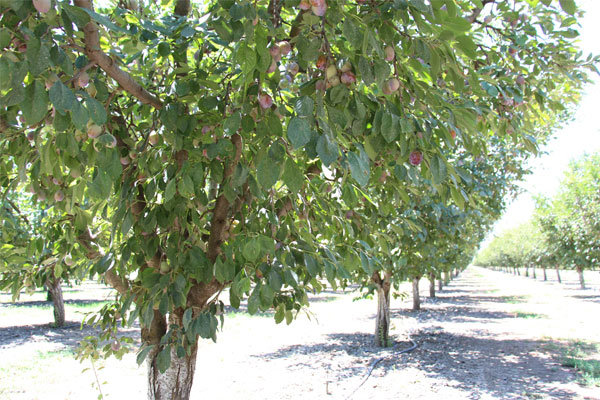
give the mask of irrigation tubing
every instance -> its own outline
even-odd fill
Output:
[[[371,375],[373,371],[380,362],[392,357],[397,356],[401,354],[410,352],[414,350],[418,347],[417,343],[412,339],[408,338],[412,344],[411,347],[401,350],[397,352],[392,355],[390,355],[376,359],[371,366],[366,376],[359,386],[345,399],[348,400],[365,384]]]

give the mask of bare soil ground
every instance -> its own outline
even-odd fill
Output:
[[[314,297],[307,316],[302,314],[289,326],[275,325],[270,315],[250,317],[243,313],[229,313],[217,344],[205,340],[200,347],[192,398],[235,399],[600,399],[600,387],[582,387],[577,381],[577,371],[562,366],[560,350],[570,339],[600,343],[600,273],[587,274],[589,290],[578,290],[576,274],[563,273],[564,284],[537,281],[471,266],[433,299],[426,298],[427,280],[422,281],[423,307],[422,312],[409,312],[410,300],[392,300],[394,346],[384,349],[373,347],[375,300],[353,301],[357,294],[325,292]],[[89,399],[98,397],[97,375],[102,393],[107,399],[145,398],[145,366],[138,368],[133,353],[119,361],[113,359],[95,362],[96,376],[89,361],[79,362],[73,359],[72,352],[81,338],[94,332],[91,328],[78,329],[81,316],[75,306],[107,298],[111,292],[90,284],[85,292],[65,292],[69,323],[62,329],[51,328],[52,313],[47,309],[35,309],[26,300],[16,305],[6,304],[7,296],[0,296],[0,399]],[[419,345],[413,352],[397,354],[411,345],[410,338]],[[368,380],[364,381],[373,364],[380,359]],[[43,293],[31,299],[43,304]],[[129,334],[137,336],[139,332],[134,328]]]

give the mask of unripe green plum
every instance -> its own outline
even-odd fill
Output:
[[[149,145],[156,146],[158,143],[160,138],[158,134],[156,132],[152,132],[149,136],[148,141],[151,144]]]
[[[283,41],[279,43],[279,48],[280,54],[285,55],[289,54],[291,51],[291,46],[289,42],[287,41]]]
[[[80,88],[85,88],[89,83],[90,78],[89,77],[88,73],[86,71],[82,71],[84,72],[81,72],[79,76],[78,75],[77,83]]]
[[[384,51],[385,53],[385,60],[389,62],[393,61],[395,57],[395,51],[393,47],[391,46],[387,46]]]
[[[62,190],[58,190],[54,195],[54,199],[56,202],[60,202],[64,200],[64,192],[63,194]]]
[[[74,262],[72,258],[71,254],[67,254],[64,258],[63,260],[66,266],[71,266],[75,263]]]
[[[102,127],[98,125],[94,124],[90,124],[92,125],[89,125],[87,130],[87,134],[89,138],[94,139],[98,137],[102,132]]]
[[[332,77],[336,76],[338,72],[337,71],[336,67],[334,65],[330,65],[326,70],[326,77],[327,79],[331,79]]]

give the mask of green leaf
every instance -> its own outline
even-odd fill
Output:
[[[51,88],[49,92],[49,98],[51,102],[58,112],[63,114],[67,111],[72,110],[74,105],[77,101],[75,94],[58,79]]]
[[[252,293],[248,299],[248,312],[252,315],[257,314],[260,303],[260,287],[263,285],[257,284]]]
[[[306,145],[310,140],[311,136],[311,132],[310,125],[307,119],[302,117],[295,117],[290,120],[288,125],[287,132],[287,136],[295,150]]]
[[[451,30],[455,32],[460,33],[466,32],[471,30],[472,24],[464,18],[460,17],[451,17],[443,20],[443,27]]]
[[[25,99],[21,104],[21,109],[28,125],[32,125],[41,121],[48,113],[48,94],[43,84],[39,81],[35,81],[26,88],[25,93]]]
[[[244,246],[243,250],[243,254],[244,258],[250,262],[254,262],[257,261],[260,255],[260,251],[261,247],[259,241],[254,239],[250,239]]]
[[[477,46],[469,36],[462,35],[455,38],[457,42],[457,47],[468,57],[475,60],[478,58],[477,50]]]
[[[317,153],[322,162],[326,166],[328,166],[337,160],[339,154],[338,151],[338,147],[336,143],[330,139],[328,135],[321,135],[317,141],[317,145],[316,147]]]
[[[71,119],[76,128],[80,130],[85,132],[87,128],[87,125],[89,121],[89,116],[88,112],[86,108],[82,106],[80,102],[76,100],[73,104],[71,110]]]
[[[393,142],[396,138],[398,134],[397,125],[398,123],[394,124],[394,118],[398,118],[389,112],[385,112],[382,117],[381,126],[381,133],[385,140],[389,143]]]
[[[360,186],[364,186],[368,183],[370,172],[368,161],[368,157],[364,151],[360,148],[361,154],[357,154],[353,152],[349,152],[347,155],[348,162],[350,166],[350,170],[353,177],[357,182]]]
[[[577,10],[577,6],[574,0],[559,0],[560,5],[563,10],[567,13],[571,15],[575,14]]]
[[[148,354],[154,347],[154,345],[148,345],[150,346],[143,347],[138,353],[136,357],[136,361],[139,367],[143,362]]]
[[[83,29],[87,23],[89,23],[91,19],[89,14],[83,9],[79,7],[73,6],[66,4],[62,5],[63,10],[67,13],[68,17],[80,28]]]
[[[171,356],[170,352],[171,348],[170,346],[165,346],[159,353],[157,357],[157,365],[160,372],[163,373],[169,368],[171,361]]]
[[[372,67],[367,59],[362,56],[359,60],[358,67],[360,74],[361,78],[365,85],[369,86],[375,82],[375,78]]]
[[[257,55],[255,51],[246,45],[244,45],[239,48],[237,55],[237,63],[241,66],[243,74],[248,74],[252,72],[255,68],[257,63]]]
[[[274,316],[275,322],[278,324],[282,322],[284,320],[285,316],[285,308],[284,304],[280,304],[277,308]]]
[[[308,117],[313,115],[314,109],[314,101],[310,97],[306,96],[302,96],[296,100],[294,109],[297,115],[301,117]]]
[[[307,268],[308,273],[313,277],[315,277],[319,274],[320,270],[315,259],[309,254],[305,254],[304,258],[305,264]]]
[[[104,107],[100,102],[95,99],[90,97],[86,99],[86,104],[90,117],[96,124],[101,125],[105,124],[107,120],[107,115],[106,111]]]
[[[185,175],[178,183],[178,190],[181,195],[187,198],[189,198],[193,197],[195,192],[194,190],[194,186],[193,181],[190,175]]]
[[[363,35],[360,30],[358,26],[354,23],[350,17],[346,17],[343,24],[342,29],[343,34],[353,47],[360,48],[362,44],[363,40]]]
[[[175,179],[171,179],[167,184],[165,190],[164,197],[164,201],[165,203],[169,201],[173,198],[176,193],[176,181]]]
[[[429,167],[433,177],[433,184],[439,184],[443,182],[447,176],[448,173],[446,163],[439,155],[436,155],[431,159]]]
[[[26,55],[29,65],[29,69],[32,75],[36,76],[46,71],[50,65],[50,53],[48,47],[41,43],[37,37],[32,37],[27,43],[27,48]]]
[[[257,179],[261,186],[265,189],[270,189],[278,181],[281,170],[281,164],[273,162],[273,160],[268,157],[264,157],[259,164],[257,170]]]
[[[284,183],[286,184],[290,191],[296,193],[300,191],[304,182],[304,177],[302,172],[293,159],[289,158],[286,161],[284,165],[284,169],[282,177]]]
[[[123,33],[129,36],[130,31],[119,26],[112,22],[110,19],[91,10],[85,9],[81,9],[86,12],[93,20],[103,25],[110,30],[117,32]],[[78,25],[80,24],[76,22]]]
[[[231,136],[235,134],[239,129],[241,125],[241,114],[238,112],[236,112],[232,114],[224,121],[223,126],[225,133]]]
[[[275,291],[279,291],[283,285],[283,281],[279,273],[275,269],[271,269],[271,270],[268,277],[268,282],[271,289]]]

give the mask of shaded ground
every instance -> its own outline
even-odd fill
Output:
[[[434,299],[424,299],[422,312],[408,312],[409,302],[392,301],[392,317],[395,342],[391,348],[378,349],[373,344],[375,300],[352,301],[356,294],[322,293],[310,308],[310,320],[302,315],[291,326],[275,325],[271,318],[249,317],[241,313],[231,313],[216,345],[204,340],[201,345],[192,398],[235,399],[513,399],[600,399],[600,388],[588,388],[578,385],[576,371],[562,366],[558,349],[567,339],[600,342],[600,292],[594,289],[582,291],[571,285],[559,285],[471,267]],[[73,399],[98,397],[94,375],[71,357],[63,354],[40,362],[40,353],[72,349],[80,338],[94,332],[87,328],[81,332],[75,322],[60,330],[51,329],[48,325],[32,324],[10,328],[4,315],[0,322],[0,356],[8,367],[0,367],[0,399]],[[145,369],[137,367],[132,354],[121,361],[111,360],[98,364],[98,375],[103,393],[107,399],[143,398],[145,393]],[[34,362],[60,363],[61,375],[36,374]],[[411,346],[411,338],[419,344],[416,350],[402,355],[398,352]],[[13,322],[28,307],[16,307]],[[368,372],[379,359],[369,379],[364,382]],[[423,294],[428,282],[422,281]],[[12,358],[19,357],[22,365]]]

